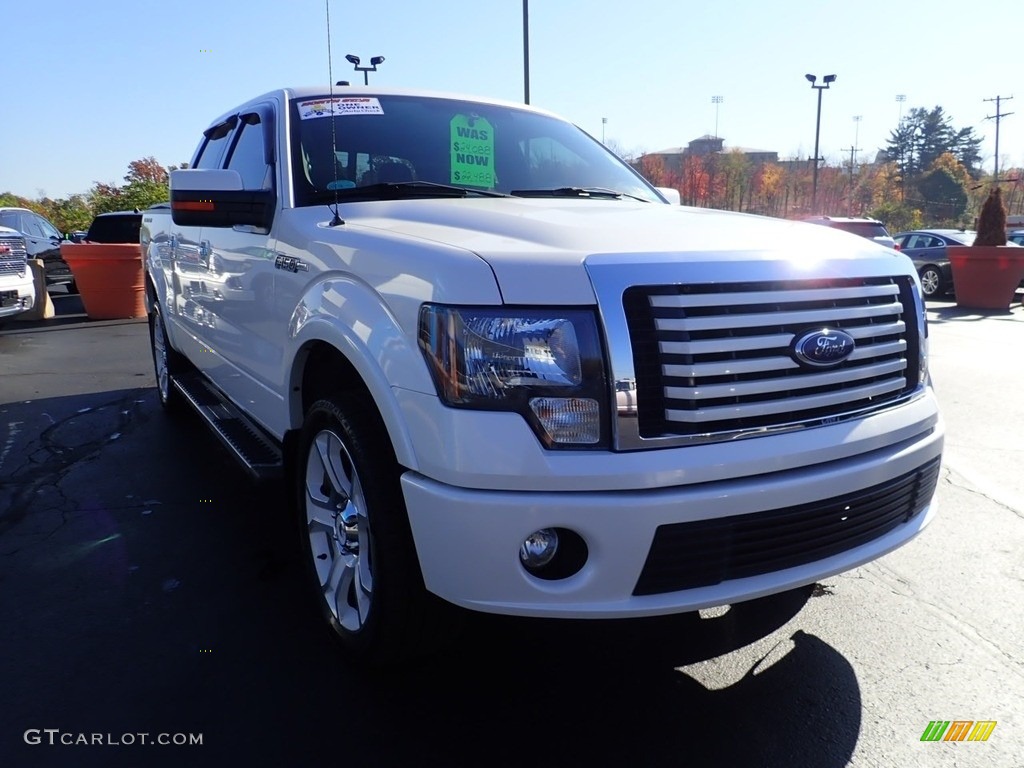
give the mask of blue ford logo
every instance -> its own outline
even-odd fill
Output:
[[[813,367],[829,367],[837,365],[848,358],[853,353],[855,346],[855,341],[852,336],[842,330],[826,328],[822,328],[798,336],[793,345],[793,353],[797,361],[804,366]]]

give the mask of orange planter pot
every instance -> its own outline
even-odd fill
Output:
[[[145,300],[145,281],[140,245],[132,243],[65,243],[61,245],[61,257],[67,262],[71,270],[87,315],[92,319],[114,319],[142,317],[146,315]]]
[[[1024,249],[1004,246],[950,246],[947,250],[951,265],[957,304],[963,307],[983,309],[1007,310],[1014,299],[1015,291],[1024,277]]]

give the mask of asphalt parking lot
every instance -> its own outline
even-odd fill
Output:
[[[930,305],[931,363],[948,427],[938,518],[916,541],[881,560],[808,589],[732,607],[722,615],[690,615],[634,622],[545,622],[473,616],[460,640],[446,653],[386,673],[358,670],[340,654],[298,588],[300,567],[281,489],[254,486],[196,419],[170,420],[156,404],[145,321],[88,322],[76,297],[57,296],[55,320],[12,324],[0,332],[0,728],[0,766],[268,765],[479,766],[1024,766],[1024,395],[1024,309],[978,315],[947,303]],[[933,720],[996,721],[986,742],[921,742],[922,733]],[[202,744],[143,744],[163,735],[201,735]],[[81,734],[117,743],[80,743]]]

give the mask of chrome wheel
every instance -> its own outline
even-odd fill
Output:
[[[159,395],[162,402],[167,402],[170,395],[170,379],[167,348],[162,318],[158,304],[154,304],[152,322],[152,341],[155,373]]]
[[[929,267],[921,272],[920,277],[923,294],[927,297],[931,297],[939,293],[942,283],[942,278],[937,269]]]
[[[362,484],[351,455],[339,435],[331,429],[324,429],[315,435],[306,456],[304,488],[305,516],[313,564],[324,600],[334,617],[342,627],[351,632],[358,632],[367,621],[373,597],[373,576],[371,566],[370,522]]]
[[[160,305],[154,299],[149,315],[149,327],[155,374],[159,400],[164,410],[169,413],[180,412],[183,398],[174,385],[174,378],[182,374],[185,365],[182,357],[169,345]]]

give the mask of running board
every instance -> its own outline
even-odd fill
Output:
[[[274,480],[283,477],[283,459],[281,449],[277,442],[222,395],[219,391],[197,372],[189,372],[172,378],[172,385],[180,392],[233,455],[258,480]]]

